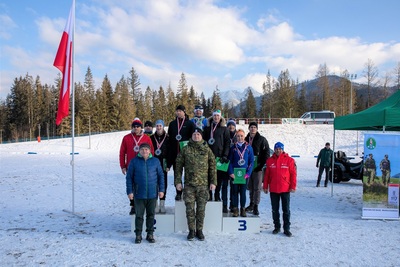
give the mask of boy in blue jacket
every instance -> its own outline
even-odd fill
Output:
[[[144,218],[144,213],[146,210],[146,231],[147,233],[146,240],[151,243],[155,243],[154,234],[154,220],[156,203],[158,197],[163,198],[165,187],[163,170],[158,159],[152,156],[150,152],[150,144],[146,143],[142,143],[139,148],[139,155],[130,161],[126,177],[126,189],[129,200],[135,199],[136,214],[135,221],[135,232],[136,236],[135,243],[139,244],[142,240],[142,233]]]

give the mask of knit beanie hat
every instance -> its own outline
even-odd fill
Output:
[[[146,148],[151,149],[150,145],[147,143],[142,143],[141,145],[140,143],[139,149]]]
[[[220,115],[221,117],[222,112],[221,114],[221,110],[217,109],[218,110],[214,110],[212,115],[214,116],[215,115]]]
[[[133,129],[134,126],[138,126],[142,127],[142,123],[139,118],[136,117],[132,122],[131,126]]]
[[[165,125],[163,120],[160,119],[155,122],[156,127],[158,125],[162,125],[163,128]]]
[[[258,124],[255,122],[250,122],[249,127],[250,128],[252,126],[256,126],[254,127],[258,128]]]
[[[194,131],[194,134],[196,132],[201,134],[203,138],[203,130],[197,127],[196,128]]]
[[[151,121],[146,121],[144,125],[146,127],[153,127],[153,125]]]
[[[232,125],[236,127],[236,124],[234,120],[230,118],[227,122],[227,126],[228,128],[231,124]]]
[[[284,144],[280,142],[278,142],[274,145],[274,149],[280,148],[280,149],[284,150]]]
[[[183,105],[178,105],[176,108],[176,110],[183,110],[181,111],[185,112],[185,106]]]

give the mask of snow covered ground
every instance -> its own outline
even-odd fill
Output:
[[[315,188],[317,172],[315,156],[327,141],[333,143],[333,125],[260,125],[258,131],[268,139],[271,146],[278,141],[285,143],[285,151],[292,155],[301,156],[296,159],[298,170],[298,189],[291,197],[291,217],[293,238],[288,238],[282,234],[272,235],[272,221],[269,195],[263,194],[260,206],[261,232],[257,234],[205,233],[206,241],[186,241],[187,233],[155,234],[156,244],[150,244],[146,241],[138,245],[133,243],[133,236],[130,231],[130,221],[128,201],[125,192],[125,178],[119,169],[118,154],[121,139],[128,131],[91,136],[91,149],[89,149],[89,137],[75,137],[75,173],[75,212],[84,217],[83,219],[63,211],[63,209],[71,210],[72,202],[71,184],[72,170],[70,165],[71,139],[47,140],[42,136],[42,143],[32,142],[0,145],[0,193],[0,266],[202,266],[399,266],[398,246],[400,242],[400,232],[399,221],[361,220],[362,198],[362,185],[360,181],[352,180],[346,183],[335,184],[331,195],[331,187]],[[336,131],[336,148],[344,151],[350,156],[363,151],[362,134],[355,131]],[[172,173],[170,171],[166,205],[174,206],[174,193]]]

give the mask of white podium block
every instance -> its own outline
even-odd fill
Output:
[[[207,202],[206,207],[204,222],[203,231],[220,232],[222,231],[222,202]],[[184,201],[175,201],[175,232],[182,231],[186,231],[188,230],[186,214],[186,207]]]
[[[174,231],[174,213],[173,208],[167,207],[166,208],[167,213],[163,214],[157,213],[155,214],[154,223],[154,232],[157,233],[166,233],[166,234],[175,232]],[[135,235],[135,215],[131,215],[131,230],[133,235]],[[144,214],[143,231],[145,234],[146,226],[146,214]]]
[[[223,227],[222,231],[228,233],[260,233],[260,223],[261,225],[260,217],[256,216],[240,217],[233,217],[229,216],[224,216],[223,219]]]

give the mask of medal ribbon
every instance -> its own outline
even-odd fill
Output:
[[[248,145],[246,143],[244,150],[243,148],[242,154],[240,151],[237,145],[236,143],[236,146],[237,152],[240,158],[241,161],[244,157],[244,154],[246,150]]]
[[[160,149],[166,138],[167,134],[165,134],[163,139],[160,144],[158,141],[156,136],[155,140],[157,145],[157,149]]]
[[[217,126],[218,126],[218,122],[217,124],[216,123],[214,127],[211,127],[211,131],[210,136],[212,140],[213,138],[213,134],[216,129]]]
[[[135,136],[132,134],[133,139],[135,143],[135,146],[138,146],[140,142],[140,141],[144,135],[142,134],[140,137],[138,141],[136,141]]]
[[[183,118],[181,126],[179,123],[179,119],[177,116],[177,122],[178,130],[178,134],[177,135],[181,134],[180,133],[180,131],[183,126],[185,119],[185,117]]]

